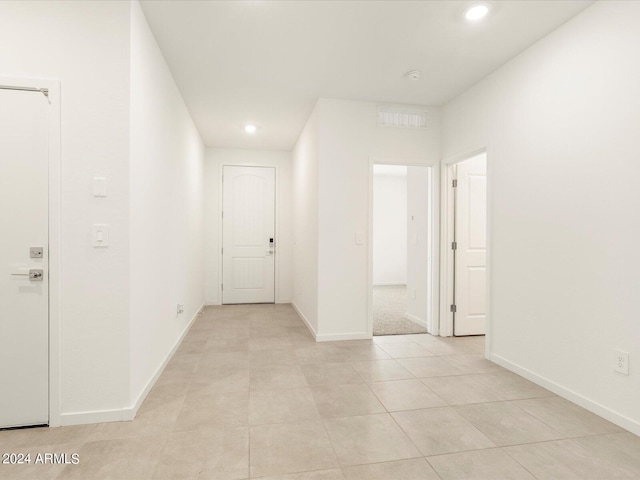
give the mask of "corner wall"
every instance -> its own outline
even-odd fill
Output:
[[[292,304],[306,323],[315,336],[318,330],[318,225],[319,159],[319,127],[318,104],[316,104],[294,148],[292,158],[293,238]]]
[[[204,150],[202,141],[140,7],[139,2],[131,2],[131,97],[130,200],[130,365],[131,403],[135,412],[177,343],[204,304],[204,219],[203,204]],[[177,304],[184,305],[184,313],[177,314]]]
[[[637,241],[640,236],[640,192],[638,188],[640,139],[640,63],[636,62],[640,41],[640,2],[597,2],[443,108],[444,158],[452,158],[488,147],[491,312],[489,336],[492,359],[640,435],[640,342],[640,324],[637,311],[640,259]],[[617,348],[630,353],[630,376],[614,372],[613,350]]]
[[[432,195],[433,186],[431,181],[433,168],[418,166],[408,166],[407,171],[407,250],[407,314],[410,319],[426,327],[428,323],[429,314],[432,301],[432,282],[436,276],[436,272],[431,272],[433,265],[431,253],[434,229],[432,218],[433,214]],[[438,320],[434,319],[434,323],[438,325]],[[414,298],[412,291],[417,292]],[[430,279],[429,273],[434,273]]]
[[[402,175],[376,174],[374,169],[373,183],[373,285],[407,285],[407,229],[408,179],[406,173]]]

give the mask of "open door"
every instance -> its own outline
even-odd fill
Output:
[[[476,335],[485,335],[487,282],[486,273],[487,224],[486,173],[486,152],[455,165],[454,196],[454,283],[454,300],[453,305],[454,325],[453,336]]]

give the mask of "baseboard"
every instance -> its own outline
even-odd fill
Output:
[[[274,303],[279,304],[288,304],[292,303],[291,300],[292,299],[279,299]]]
[[[291,300],[291,304],[294,309],[303,321],[316,341],[317,341],[317,334],[312,326],[301,310],[293,300]]]
[[[425,328],[426,329],[428,328],[427,323],[427,322],[415,316],[408,313],[405,313],[404,315],[406,319],[415,323]]]
[[[318,334],[313,328],[308,320],[294,301],[289,302],[303,321],[317,342],[337,341],[346,340],[351,340],[372,339],[371,335],[367,333],[355,333],[333,334]]]
[[[218,301],[214,301],[216,302],[206,302],[205,301],[204,306],[219,306],[222,304]]]
[[[60,426],[68,426],[89,424],[98,423],[103,423],[124,421],[128,421],[133,419],[131,408],[125,408],[123,409],[109,410],[69,413],[60,415]]]
[[[546,378],[535,373],[508,360],[498,355],[490,353],[487,357],[492,361],[517,374],[539,385],[564,398],[586,409],[595,414],[600,416],[622,428],[628,430],[636,435],[640,435],[640,423],[632,419],[612,410],[597,402],[591,400]]]
[[[138,410],[157,381],[174,354],[177,350],[192,324],[205,306],[204,302],[189,322],[185,327],[182,333],[175,343],[165,359],[140,394],[134,405],[121,409],[97,411],[69,413],[60,415],[60,426],[66,426],[99,423],[103,423],[133,420]]]
[[[185,327],[163,362],[158,368],[153,376],[149,381],[138,397],[135,403],[131,408],[132,414],[131,419],[135,418],[136,414],[149,393],[163,372],[165,368],[177,350],[194,322],[205,306],[204,302],[195,313],[195,314]]]
[[[316,335],[316,342],[340,341],[347,340],[356,340],[371,339],[372,335],[368,333],[364,332],[358,332],[354,333],[328,334],[320,334]]]
[[[373,285],[374,287],[377,286],[401,286],[405,287],[408,285],[405,283],[395,283],[397,282],[388,283],[382,282],[384,283],[375,283],[374,281]]]

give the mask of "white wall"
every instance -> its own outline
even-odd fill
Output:
[[[376,103],[328,99],[320,99],[318,103],[319,123],[319,178],[318,225],[319,230],[318,283],[318,332],[320,340],[368,337],[367,300],[370,288],[367,281],[368,261],[368,245],[356,245],[356,233],[366,240],[369,220],[369,160],[374,159],[388,163],[416,163],[432,165],[440,162],[440,121],[438,108],[427,108],[429,129],[405,129],[376,126]]]
[[[406,167],[395,167],[403,170],[403,174],[393,174],[375,173],[379,166],[374,165],[373,189],[373,285],[406,285],[407,281],[407,182]]]
[[[203,188],[204,146],[159,48],[151,32],[138,2],[131,3],[131,123],[130,182],[130,363],[131,401],[133,405],[143,399],[152,379],[204,302],[204,239]],[[177,304],[184,304],[184,314],[177,315]]]
[[[489,337],[492,358],[640,434],[640,354],[638,308],[640,253],[636,245],[640,234],[640,189],[636,186],[640,171],[638,159],[640,148],[640,63],[636,61],[640,44],[640,2],[608,1],[595,4],[444,107],[444,157],[456,157],[488,146],[491,311]],[[630,353],[630,376],[613,372],[613,348],[619,348]]]
[[[92,2],[4,2],[0,3],[0,76],[58,79],[61,83],[61,171],[61,302],[60,309],[61,375],[59,379],[61,388],[60,402],[63,422],[75,422],[87,412],[117,410],[129,405],[128,367],[129,259],[129,81],[129,4],[125,2],[96,1]],[[111,225],[110,248],[100,249],[91,247],[91,226],[94,222]],[[106,176],[109,182],[107,199],[91,197],[91,180],[95,175]]]
[[[293,250],[292,287],[292,304],[315,334],[318,329],[318,219],[319,169],[319,142],[318,138],[319,130],[318,103],[314,109],[300,135],[292,154]]]
[[[221,165],[276,166],[276,200],[277,204],[276,217],[277,228],[275,241],[276,247],[276,303],[289,303],[291,299],[292,239],[292,212],[291,153],[282,151],[251,150],[241,149],[209,148],[205,151],[205,259],[206,281],[206,304],[217,305],[221,303],[220,294],[220,267],[221,255],[220,232],[221,206],[220,177]]]
[[[431,167],[415,166],[408,166],[407,171],[407,256],[408,260],[407,269],[407,314],[409,318],[423,325],[427,325],[430,308],[431,296],[431,245],[432,223],[431,186]]]

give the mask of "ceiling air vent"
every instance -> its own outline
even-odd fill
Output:
[[[419,109],[403,107],[383,106],[378,106],[377,111],[377,125],[380,126],[402,128],[427,128],[427,115],[425,111]]]

